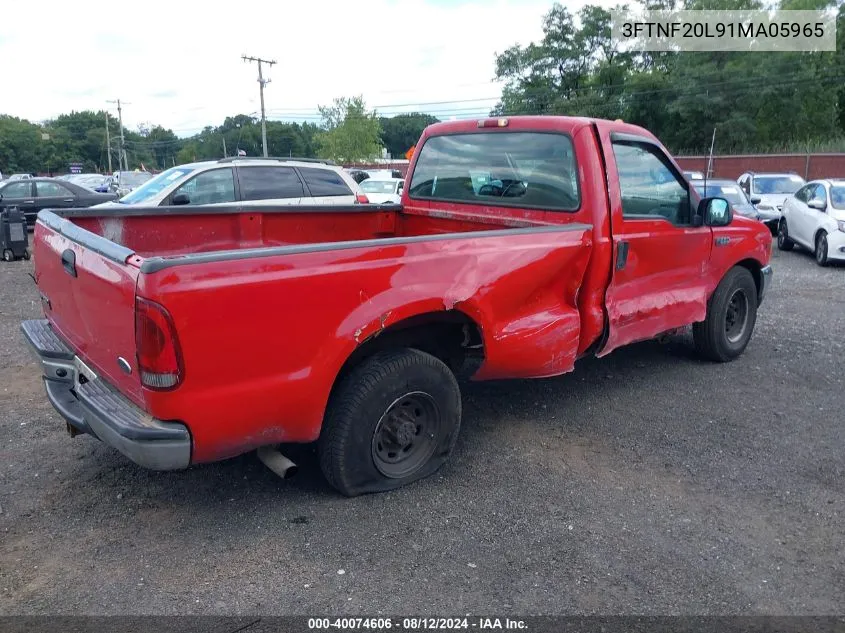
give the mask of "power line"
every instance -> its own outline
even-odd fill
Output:
[[[266,60],[259,58],[242,55],[243,61],[255,61],[258,65],[258,80],[260,87],[260,98],[263,153],[264,157],[268,157],[266,130],[266,122],[264,98],[264,85],[272,80],[263,78],[262,69],[262,63],[265,63],[272,67],[276,63],[275,60]]]

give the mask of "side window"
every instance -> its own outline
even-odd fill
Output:
[[[807,185],[798,190],[794,195],[796,199],[801,202],[806,203],[810,200],[812,192],[814,185]]]
[[[36,182],[36,191],[37,197],[73,197],[73,194],[67,189],[56,183],[50,182]]]
[[[809,197],[810,200],[817,199],[822,201],[827,202],[827,193],[823,185],[819,183],[820,184],[813,185],[812,188],[813,192]]]
[[[239,177],[242,201],[249,201],[296,198],[301,198],[304,194],[302,183],[293,168],[289,167],[239,167]]]
[[[183,184],[173,192],[173,196],[181,193],[189,195],[190,205],[214,204],[231,202],[235,202],[234,176],[231,168],[223,168],[203,172]]]
[[[623,216],[635,218],[647,216],[662,217],[677,225],[689,225],[691,221],[691,208],[689,191],[670,168],[658,149],[646,144],[614,143],[613,148],[619,176],[622,199]]]
[[[299,169],[313,197],[332,196],[350,196],[354,194],[339,175],[332,170],[312,168],[300,168]]]
[[[238,178],[241,182],[241,199],[246,202],[253,200],[278,200],[286,198],[300,198],[305,195],[302,183],[293,167],[239,167],[238,172]]]
[[[32,184],[29,182],[12,182],[1,190],[0,191],[4,198],[27,198],[31,196],[31,192]]]

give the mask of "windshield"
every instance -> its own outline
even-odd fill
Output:
[[[120,203],[127,204],[138,204],[152,199],[161,191],[186,175],[191,173],[194,169],[186,167],[174,167],[159,174],[151,179],[119,200]]]
[[[94,189],[103,185],[106,183],[107,177],[97,174],[71,174],[64,179],[68,181],[80,186],[90,189]]]
[[[138,186],[148,181],[152,178],[152,175],[146,172],[121,172],[119,181],[121,185],[130,186]]]
[[[760,176],[753,179],[753,193],[762,194],[792,194],[805,184],[804,180],[797,176],[778,176],[764,177]]]
[[[383,181],[368,179],[359,184],[364,193],[372,193],[391,194],[395,192],[396,185],[397,183],[393,181]]]
[[[695,184],[695,188],[702,197],[721,197],[727,200],[731,205],[746,206],[751,205],[743,190],[736,185],[725,185],[708,183],[705,190],[704,183],[700,184]]]
[[[832,207],[841,210],[845,209],[845,185],[835,185],[830,188],[830,198]]]

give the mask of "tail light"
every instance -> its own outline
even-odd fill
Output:
[[[368,204],[369,200],[367,196],[362,193],[360,193],[356,195],[356,203],[364,204]]]
[[[144,386],[156,390],[168,390],[177,387],[184,379],[184,370],[180,347],[171,316],[160,304],[136,297],[135,317],[136,354],[141,381]]]

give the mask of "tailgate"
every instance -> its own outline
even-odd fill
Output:
[[[125,262],[134,254],[131,250],[85,230],[51,213],[43,213],[36,224],[33,243],[36,283],[41,294],[44,313],[56,331],[73,349],[90,368],[138,404],[143,405],[140,381],[136,368],[135,319],[135,291],[139,268]],[[119,359],[125,359],[131,368],[130,374],[120,367]]]

